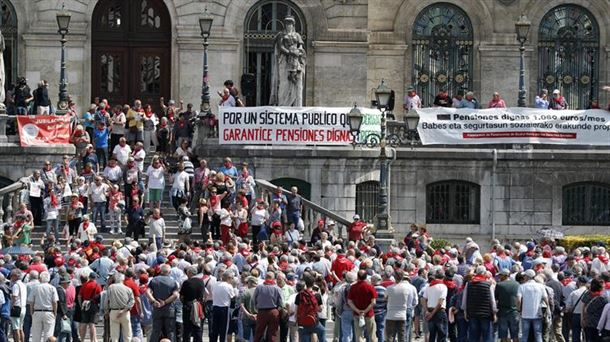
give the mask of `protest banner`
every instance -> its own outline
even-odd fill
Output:
[[[603,110],[563,110],[559,111],[528,108],[494,108],[481,110],[446,108],[427,108],[416,110],[420,117],[418,132],[423,145],[438,144],[460,145],[465,144],[549,144],[572,145],[593,145],[610,146],[610,112]]]
[[[352,141],[348,119],[349,107],[219,107],[219,144],[251,144],[288,145],[349,145]],[[364,116],[360,131],[359,140],[371,133],[379,134],[381,114],[377,109],[360,108]]]
[[[58,144],[69,144],[71,131],[70,126],[70,116],[66,115],[61,116],[49,115],[38,115],[34,116],[17,116],[20,143],[22,147],[33,146],[42,146]]]

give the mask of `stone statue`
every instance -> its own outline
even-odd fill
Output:
[[[295,19],[289,16],[284,19],[285,29],[276,36],[275,41],[275,47],[272,68],[272,85],[270,99],[270,105],[301,107],[303,104],[303,90],[305,75],[306,57],[306,53],[301,35],[295,31]]]
[[[0,32],[0,109],[4,109],[5,107],[4,103],[6,95],[5,94],[5,80],[6,80],[4,60],[3,54],[5,49],[5,41],[1,31]]]

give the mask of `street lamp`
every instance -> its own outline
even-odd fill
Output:
[[[65,46],[67,41],[65,37],[69,31],[69,26],[71,18],[71,14],[63,9],[62,5],[62,10],[56,14],[56,16],[58,27],[58,32],[61,36],[61,61],[60,72],[59,95],[58,107],[57,114],[65,114],[68,109],[68,97],[66,73]]]
[[[363,115],[361,111],[357,106],[355,103],[354,106],[350,111],[348,114],[349,125],[350,127],[350,132],[354,138],[356,140],[359,133],[360,129],[363,119]]]
[[[519,84],[518,107],[526,107],[526,100],[525,96],[526,92],[525,87],[525,74],[524,61],[525,43],[527,40],[528,34],[530,29],[531,23],[527,18],[525,14],[522,14],[519,19],[515,24],[515,30],[517,35],[517,39],[520,44],[520,67]]]
[[[213,17],[209,14],[206,7],[203,16],[199,19],[199,23],[201,31],[201,35],[203,38],[203,45],[204,49],[203,58],[203,70],[202,91],[200,113],[205,113],[206,115],[210,113],[210,96],[208,80],[208,39],[210,35],[213,21]]]

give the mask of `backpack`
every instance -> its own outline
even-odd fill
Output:
[[[300,300],[297,311],[297,322],[298,326],[306,327],[310,327],[314,326],[317,322],[318,318],[318,311],[319,305],[316,298],[314,293],[309,289],[305,289],[300,292]]]
[[[148,325],[152,324],[152,312],[153,308],[148,297],[146,295],[142,295],[140,296],[141,304],[141,309],[143,313],[143,318],[142,316],[141,323],[144,325]]]

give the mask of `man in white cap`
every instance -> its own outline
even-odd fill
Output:
[[[559,89],[555,89],[552,94],[552,96],[549,102],[548,109],[557,110],[563,110],[568,109],[568,104],[564,97],[561,94]]]
[[[521,342],[527,342],[530,330],[534,331],[533,332],[535,342],[542,342],[542,302],[544,302],[548,308],[549,301],[545,286],[543,284],[539,283],[534,280],[536,273],[531,269],[524,271],[523,274],[525,282],[520,285],[517,295],[518,304],[517,307],[521,308],[522,328],[522,333]]]
[[[348,237],[349,241],[358,241],[362,240],[363,236],[363,231],[367,224],[366,222],[360,220],[360,216],[356,213],[353,217],[353,221],[347,229]],[[339,237],[341,237],[341,232],[339,232]]]

